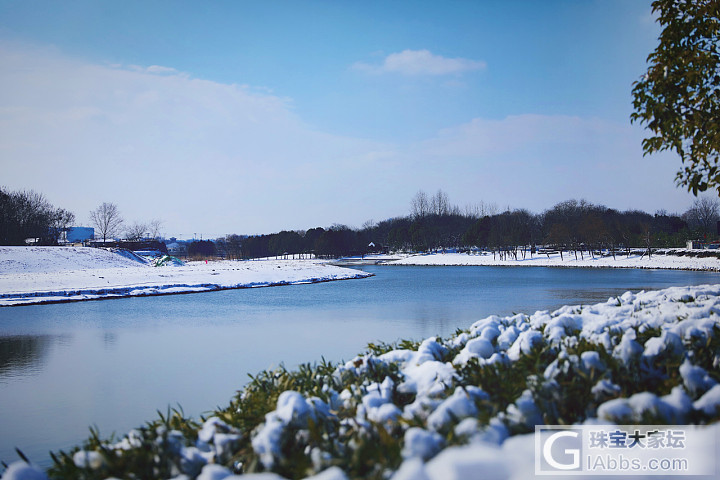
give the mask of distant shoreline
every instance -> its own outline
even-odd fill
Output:
[[[339,280],[365,278],[373,274],[349,267],[369,265],[404,266],[481,266],[579,268],[609,268],[708,271],[720,271],[720,259],[703,251],[690,251],[679,249],[657,251],[650,256],[635,253],[612,256],[587,256],[576,259],[574,252],[543,254],[526,255],[524,259],[502,258],[489,252],[376,255],[343,258],[333,261],[312,259],[295,260],[231,261],[192,262],[179,266],[156,267],[130,259],[112,251],[83,247],[0,247],[0,307],[59,303],[120,298],[194,293],[238,289],[318,283]]]
[[[405,254],[389,255],[373,255],[362,258],[348,258],[332,264],[349,266],[356,265],[424,266],[509,266],[568,268],[606,268],[651,269],[700,271],[720,271],[720,260],[715,256],[692,256],[696,254],[703,255],[707,251],[696,251],[681,249],[663,249],[652,253],[650,257],[632,252],[629,256],[624,252],[615,256],[589,256],[586,252],[583,258],[576,259],[573,251],[564,252],[562,256],[558,253],[526,255],[526,258],[501,259],[496,253],[495,257],[491,252],[482,252],[478,254],[456,253]]]
[[[200,262],[189,262],[183,265],[154,266],[129,259],[116,252],[85,247],[0,247],[0,307],[59,303],[106,299],[193,293],[238,289],[320,283],[332,281],[365,278],[373,275],[359,270],[329,265],[325,261],[311,260],[270,260],[259,262],[224,261]]]
[[[109,291],[72,294],[61,298],[56,297],[52,295],[64,295],[64,292],[50,292],[53,294],[46,296],[41,292],[36,292],[32,295],[24,295],[17,297],[20,301],[16,303],[9,304],[4,301],[13,299],[12,295],[5,295],[0,293],[0,308],[7,307],[16,307],[34,305],[45,305],[91,301],[114,300],[139,297],[179,295],[185,295],[232,290],[275,287],[312,284],[368,278],[373,274],[350,276],[342,278],[316,279],[310,279],[306,281],[270,283],[266,284],[228,286],[208,285],[206,289],[169,291],[165,292],[160,290],[150,292],[129,294],[123,293],[125,289],[121,289],[116,292]],[[38,301],[30,301],[31,298]]]

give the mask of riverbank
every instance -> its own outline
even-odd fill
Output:
[[[242,472],[245,478],[386,479],[390,480],[468,478],[520,479],[534,477],[537,456],[535,426],[542,424],[586,426],[594,433],[623,434],[615,425],[656,425],[652,431],[682,436],[682,445],[649,444],[650,431],[630,429],[624,439],[642,442],[634,450],[627,444],[598,444],[581,457],[641,454],[641,460],[664,458],[679,452],[688,463],[688,473],[717,478],[720,447],[720,375],[717,367],[720,338],[720,286],[675,287],[657,291],[623,294],[594,305],[566,306],[557,310],[482,319],[446,339],[433,337],[420,341],[369,345],[366,352],[340,364],[301,365],[298,369],[260,372],[225,408],[215,410],[208,419],[194,420],[175,410],[126,435],[105,440],[95,436],[65,453],[58,452],[49,478],[103,479],[113,477],[223,479]],[[16,480],[33,468],[16,461],[4,478]],[[682,425],[708,425],[694,430]],[[628,468],[608,469],[615,475]],[[46,475],[35,469],[36,479]]]
[[[217,290],[312,283],[368,277],[368,273],[344,267],[378,264],[386,265],[449,266],[531,266],[577,268],[630,268],[720,271],[720,259],[705,252],[689,251],[677,249],[657,251],[650,256],[639,254],[608,256],[591,256],[586,253],[577,257],[573,252],[527,255],[516,258],[509,255],[502,258],[490,252],[467,254],[454,253],[371,255],[360,258],[347,258],[331,262],[320,260],[277,260],[188,262],[184,264],[170,263],[157,268],[146,259],[130,252],[81,247],[0,247],[0,306],[24,305],[141,296],[204,292]]]
[[[482,252],[474,254],[456,253],[440,253],[407,255],[400,258],[390,257],[382,263],[387,265],[448,266],[529,266],[552,267],[581,268],[630,268],[720,271],[720,260],[715,256],[702,256],[704,252],[674,249],[656,251],[650,257],[636,252],[629,255],[621,254],[601,256],[592,256],[586,252],[576,255],[571,251],[542,254],[534,254],[526,253],[525,258],[519,252],[517,259],[513,256],[509,255],[502,257],[491,252]]]
[[[0,247],[0,306],[10,306],[140,296],[203,292],[219,290],[300,284],[370,277],[366,272],[329,265],[320,260],[282,260],[187,262],[183,264],[169,264],[157,267],[142,258],[125,251],[114,251],[84,247]]]

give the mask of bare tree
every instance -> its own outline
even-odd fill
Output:
[[[127,240],[134,241],[138,241],[142,239],[146,236],[148,230],[147,226],[143,223],[137,221],[132,224],[126,229],[125,234]]]
[[[411,201],[411,214],[415,219],[419,219],[423,218],[429,214],[430,210],[430,203],[427,195],[423,190],[419,190],[416,194]]]
[[[102,236],[104,243],[109,238],[117,236],[120,232],[123,222],[123,221],[118,208],[114,203],[105,202],[96,209],[90,212],[90,219],[91,223],[97,230],[100,236]]]
[[[154,239],[158,239],[161,236],[162,220],[158,219],[153,219],[147,224],[147,228],[149,232],[149,236]]]
[[[432,198],[430,202],[430,210],[433,214],[440,215],[444,215],[448,214],[450,209],[449,204],[448,195],[444,192],[442,190],[438,190],[436,194]]]
[[[682,218],[692,227],[700,229],[705,234],[710,234],[716,231],[717,222],[720,220],[720,199],[710,196],[703,196],[695,199],[691,207],[683,214]]]
[[[479,219],[488,216],[492,216],[498,214],[499,212],[497,205],[493,203],[488,204],[482,201],[478,203],[472,204],[467,204],[465,207],[465,216]]]
[[[57,241],[61,238],[65,239],[66,234],[70,226],[75,220],[75,216],[73,213],[61,208],[59,208],[53,212],[51,219],[51,231]]]
[[[363,223],[361,230],[370,230],[376,227],[377,225],[377,223],[372,219],[370,219]]]
[[[61,208],[56,208],[47,200],[43,194],[30,190],[26,191],[6,192],[0,186],[0,245],[22,245],[29,239],[43,245],[53,245],[58,243],[63,233],[74,220],[74,215],[70,212]]]

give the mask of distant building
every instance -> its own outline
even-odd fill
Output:
[[[169,254],[175,256],[185,256],[187,253],[187,245],[184,243],[173,242],[167,245],[167,249]]]
[[[94,238],[94,228],[90,227],[69,227],[65,235],[65,241],[68,243],[81,243],[85,242]]]
[[[686,246],[687,249],[716,249],[720,248],[720,243],[716,241],[717,242],[711,242],[695,240],[688,240]]]

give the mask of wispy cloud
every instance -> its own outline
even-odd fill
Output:
[[[249,87],[197,79],[165,67],[106,66],[70,59],[55,51],[0,43],[0,89],[5,93],[0,100],[0,153],[3,185],[11,189],[34,189],[47,195],[54,203],[75,212],[80,222],[87,222],[87,213],[104,200],[117,203],[128,220],[161,217],[172,234],[204,231],[206,236],[234,232],[264,233],[282,228],[328,225],[342,217],[337,210],[361,210],[360,191],[348,192],[344,183],[348,170],[338,170],[337,163],[356,169],[370,167],[376,162],[368,153],[385,148],[377,143],[327,134],[307,126],[293,111],[290,101]]]
[[[163,66],[157,65],[153,65],[145,67],[133,65],[128,68],[133,70],[145,73],[156,74],[179,74],[178,70],[170,67]]]
[[[353,64],[352,69],[373,73],[394,73],[413,76],[418,75],[426,75],[437,76],[459,74],[471,71],[486,69],[486,62],[462,58],[449,58],[434,54],[428,50],[405,50],[398,53],[393,53],[384,58],[382,64],[376,65],[360,62]]]
[[[677,162],[671,155],[643,159],[638,127],[578,116],[523,114],[497,119],[479,118],[444,129],[431,138],[413,143],[388,143],[334,135],[309,125],[296,113],[291,100],[248,87],[198,79],[168,68],[105,66],[69,58],[52,49],[35,49],[0,43],[0,163],[3,186],[12,189],[34,189],[47,195],[54,204],[73,211],[83,223],[89,211],[105,200],[117,203],[128,221],[162,217],[169,234],[202,232],[207,237],[231,233],[265,233],[282,229],[326,226],[339,221],[358,226],[369,217],[382,218],[403,214],[416,190],[444,188],[459,205],[483,200],[539,211],[567,198],[580,197],[618,207],[676,210],[672,203],[683,205],[686,195],[672,185]],[[455,63],[409,67],[386,59],[385,63],[399,72],[462,72]]]

